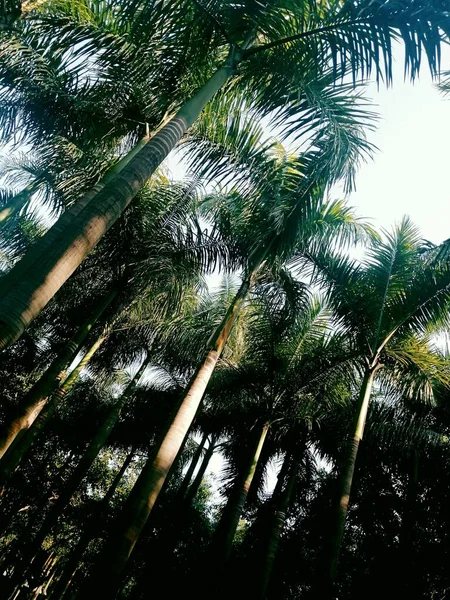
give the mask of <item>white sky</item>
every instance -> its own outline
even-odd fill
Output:
[[[380,120],[377,131],[367,136],[379,149],[373,161],[362,166],[356,177],[356,191],[349,196],[349,203],[357,208],[361,216],[373,218],[374,226],[389,228],[404,215],[408,214],[419,227],[424,237],[435,243],[439,243],[450,237],[450,96],[444,98],[432,81],[426,68],[422,69],[421,79],[413,84],[404,81],[401,61],[396,70],[393,86],[389,89],[371,84],[367,92],[376,105]],[[445,53],[442,67],[450,70],[450,51]]]

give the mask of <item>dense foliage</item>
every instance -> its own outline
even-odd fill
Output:
[[[4,0],[0,7],[0,349],[0,487],[0,598],[70,600],[171,597],[283,599],[384,597],[445,598],[449,595],[450,525],[450,361],[444,345],[450,326],[450,269],[448,241],[438,246],[426,241],[407,216],[389,231],[377,231],[344,200],[333,198],[334,183],[352,190],[359,164],[376,154],[365,134],[376,125],[376,115],[363,93],[368,78],[391,84],[394,45],[403,44],[406,73],[414,80],[424,61],[434,77],[441,72],[441,48],[450,34],[450,6],[446,0],[145,0]],[[173,148],[188,175],[176,181],[163,160]]]

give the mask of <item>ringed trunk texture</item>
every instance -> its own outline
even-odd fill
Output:
[[[81,326],[64,348],[51,364],[46,371],[28,392],[23,400],[15,417],[3,425],[0,437],[0,460],[5,453],[19,434],[31,426],[45,405],[49,396],[56,390],[65,372],[79,351],[89,332],[116,296],[118,292],[112,291],[100,301],[95,310]]]
[[[104,600],[115,597],[129,558],[154,506],[171,468],[180,450],[195,417],[210,379],[227,340],[236,317],[247,294],[250,284],[250,278],[246,278],[242,283],[222,322],[210,340],[212,347],[208,352],[177,411],[175,416],[161,437],[162,441],[157,447],[153,456],[147,461],[128,498],[116,528],[100,557],[97,569],[81,590],[77,598],[85,600],[96,597],[94,591],[101,584]]]
[[[2,286],[2,298],[0,302],[0,349],[4,348],[17,339],[114,223],[121,215],[138,192],[200,114],[204,106],[225,83],[234,72],[234,63],[229,61],[215,73],[205,85],[184,105],[170,122],[163,127],[95,197],[95,201],[89,202],[66,226],[49,252],[42,255],[38,265],[29,271],[28,276],[18,278],[12,286],[5,282]],[[11,279],[15,278],[14,267],[11,271]]]
[[[213,541],[214,557],[213,568],[216,573],[221,574],[228,559],[231,552],[233,542],[239,522],[256,469],[267,434],[269,430],[270,424],[266,423],[263,427],[254,447],[249,461],[246,465],[244,470],[237,480],[235,487],[224,509],[219,523],[215,532]]]
[[[380,366],[376,366],[366,370],[361,387],[358,404],[355,423],[354,433],[349,446],[346,462],[343,468],[340,480],[340,499],[336,517],[336,521],[335,532],[331,541],[331,555],[329,569],[329,578],[332,586],[336,577],[338,563],[343,537],[351,490],[357,455],[360,442],[363,436],[371,393],[375,376]]]
[[[291,457],[287,454],[285,461],[289,469],[289,473],[284,490],[282,489],[284,484],[285,477],[283,476],[284,464],[280,473],[280,478],[274,491],[275,506],[268,534],[266,550],[259,578],[255,583],[255,597],[261,600],[265,600],[272,573],[282,532],[285,524],[287,512],[291,503],[292,496],[294,491],[297,478],[299,460],[295,457]]]
[[[58,600],[62,599],[69,587],[74,577],[81,559],[91,540],[96,536],[103,521],[103,517],[116,490],[125,473],[132,461],[135,453],[135,447],[132,447],[102,500],[97,505],[85,526],[82,534],[63,571],[51,593],[52,600]]]

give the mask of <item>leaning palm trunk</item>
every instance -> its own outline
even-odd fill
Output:
[[[42,256],[38,264],[34,264],[25,277],[16,278],[14,267],[10,273],[9,281],[13,281],[13,286],[5,279],[1,287],[2,297],[0,304],[0,350],[17,339],[68,278],[107,231],[121,215],[134,197],[200,114],[204,106],[225,83],[233,73],[237,60],[232,56],[210,79],[145,146],[95,197],[95,200],[90,202],[63,228],[56,222],[55,227],[62,230],[56,242],[48,252]]]
[[[329,572],[329,581],[332,586],[336,577],[337,568],[344,531],[357,455],[360,442],[363,437],[369,403],[375,376],[381,365],[378,364],[367,369],[364,376],[360,391],[356,416],[354,433],[349,445],[346,461],[343,468],[340,480],[340,499],[336,517],[335,531],[331,541],[331,552]]]
[[[177,493],[177,496],[171,509],[171,516],[170,521],[161,541],[157,540],[157,548],[160,564],[164,564],[166,561],[170,562],[173,558],[174,549],[176,548],[183,525],[189,517],[191,505],[199,489],[209,463],[216,448],[216,435],[211,435],[209,444],[194,480],[186,492],[186,486],[180,487]],[[132,591],[129,600],[138,600],[146,598],[151,587],[154,576],[154,570],[149,564],[143,571]],[[147,523],[147,529],[151,520],[157,520],[158,512],[156,508],[152,513],[151,518]],[[206,443],[207,435],[201,440]],[[188,484],[186,475],[183,483]]]
[[[106,172],[102,179],[98,182],[75,203],[66,210],[52,227],[40,238],[17,264],[2,279],[0,285],[0,292],[5,293],[15,285],[19,285],[21,281],[29,277],[33,270],[38,269],[40,264],[45,258],[48,253],[55,251],[56,245],[67,229],[74,221],[81,212],[96,196],[104,187],[114,179],[145,145],[149,140],[149,136],[147,135],[137,143],[135,147]]]
[[[29,429],[25,430],[21,436],[18,436],[0,462],[0,486],[4,486],[12,472],[16,469],[34,442],[41,433],[54,414],[57,407],[65,395],[68,394],[78,380],[80,374],[109,335],[110,330],[107,325],[103,331],[95,340],[76,367],[52,395],[38,415]]]
[[[81,326],[42,376],[26,395],[20,407],[19,412],[11,421],[4,424],[0,438],[0,459],[4,456],[6,452],[18,435],[25,432],[34,422],[46,404],[49,397],[56,389],[65,371],[80,350],[85,339],[92,328],[117,295],[117,291],[112,291],[103,298],[90,316]],[[3,468],[3,460],[0,464],[0,473]]]
[[[94,590],[101,586],[104,599],[114,598],[120,584],[125,567],[160,493],[174,461],[177,456],[195,417],[210,379],[227,340],[237,315],[250,287],[250,278],[246,278],[242,283],[229,308],[222,322],[210,340],[211,347],[192,382],[173,419],[161,437],[162,441],[156,448],[154,454],[147,462],[133,488],[127,501],[117,527],[100,557],[98,567],[91,578],[82,589],[78,597],[84,600],[91,597],[96,597]]]
[[[189,508],[196,496],[204,477],[206,471],[216,448],[216,438],[213,434],[210,439],[210,443],[201,464],[196,476],[190,486],[187,490],[184,499],[184,504],[186,508]]]
[[[29,563],[34,557],[49,533],[58,520],[76,490],[85,476],[103,446],[106,442],[118,419],[121,411],[126,402],[133,392],[137,384],[149,362],[148,356],[137,373],[117,402],[112,406],[83,455],[80,461],[69,479],[65,484],[56,502],[48,514],[36,535],[24,550],[22,559],[11,581],[12,587],[17,584],[22,575],[20,567]]]
[[[99,530],[99,525],[103,523],[104,514],[108,508],[110,502],[121,480],[132,461],[135,453],[135,447],[132,447],[126,458],[105,495],[95,508],[84,528],[83,532],[62,573],[52,591],[51,596],[52,600],[58,600],[62,599],[69,587],[74,577],[82,557],[90,542],[96,535]]]
[[[236,485],[226,505],[214,535],[213,543],[213,568],[216,573],[221,573],[229,557],[236,532],[239,522],[256,469],[260,456],[270,426],[267,422],[263,427],[254,447],[249,461],[246,466],[244,471],[240,474]]]
[[[206,443],[208,438],[208,434],[206,432],[203,436],[191,461],[188,469],[178,490],[177,495],[179,498],[183,499],[190,484],[195,471],[202,455],[204,447]]]
[[[287,455],[282,468],[283,472],[286,463],[289,469],[289,473],[284,490],[282,488],[285,477],[281,476],[274,491],[275,507],[275,511],[272,517],[268,534],[266,549],[262,564],[260,575],[255,583],[255,593],[254,597],[265,600],[272,573],[275,560],[278,550],[281,534],[285,524],[287,512],[290,505],[297,477],[298,467],[298,458]]]

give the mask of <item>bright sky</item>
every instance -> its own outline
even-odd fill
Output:
[[[444,98],[431,80],[428,70],[424,68],[420,80],[413,83],[404,81],[401,62],[395,74],[393,87],[388,89],[371,84],[367,92],[376,105],[380,118],[378,130],[367,138],[379,148],[374,160],[362,166],[356,177],[356,191],[350,195],[349,201],[362,216],[373,218],[373,224],[379,227],[389,228],[404,215],[408,214],[419,227],[424,237],[435,243],[439,243],[450,237],[450,96]],[[443,60],[443,67],[450,70],[450,50]]]

